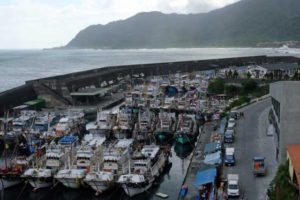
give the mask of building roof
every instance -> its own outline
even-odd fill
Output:
[[[297,63],[277,63],[275,64],[265,64],[259,65],[262,67],[268,70],[287,70],[300,68],[300,65]]]
[[[299,155],[300,149],[300,144],[291,144],[287,146],[287,148],[288,154],[293,166],[297,179],[298,184],[300,184],[300,153]]]
[[[90,96],[103,95],[107,93],[108,91],[108,89],[104,88],[85,88],[87,89],[83,89],[77,92],[73,92],[69,95],[74,96]]]

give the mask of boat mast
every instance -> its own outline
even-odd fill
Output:
[[[3,139],[4,143],[4,156],[5,166],[6,170],[8,168],[7,163],[7,147],[8,147],[5,141],[6,141],[5,139],[7,128],[7,121],[9,110],[8,112],[3,114],[5,115],[4,118],[4,141]]]
[[[131,160],[130,151],[128,151],[128,155],[129,159],[128,160],[129,170],[129,174],[131,174]]]
[[[48,123],[47,132],[49,132],[50,128],[50,113],[48,113]]]

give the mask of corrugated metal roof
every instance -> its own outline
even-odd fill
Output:
[[[73,92],[69,95],[74,96],[90,96],[101,95],[105,95],[108,91],[110,89],[104,88],[85,88],[87,89],[83,89],[77,92]]]

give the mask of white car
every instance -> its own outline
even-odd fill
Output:
[[[228,121],[228,123],[227,128],[231,129],[235,127],[236,125],[236,120],[234,118],[230,118]]]

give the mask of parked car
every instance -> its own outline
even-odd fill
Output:
[[[226,166],[231,165],[235,165],[235,149],[233,147],[229,147],[225,149],[225,153],[224,162]]]
[[[228,123],[227,127],[230,128],[234,128],[236,125],[236,120],[234,118],[230,118],[228,121]]]
[[[235,138],[234,139],[235,135],[234,137],[235,131],[230,129],[230,130],[227,129],[224,135],[224,143],[233,143]]]
[[[240,117],[240,112],[233,110],[235,111],[231,111],[229,115],[230,118],[235,118],[233,119],[238,120]]]
[[[239,175],[237,174],[228,174],[227,177],[228,182],[227,191],[228,197],[239,197],[240,194],[239,189]]]

